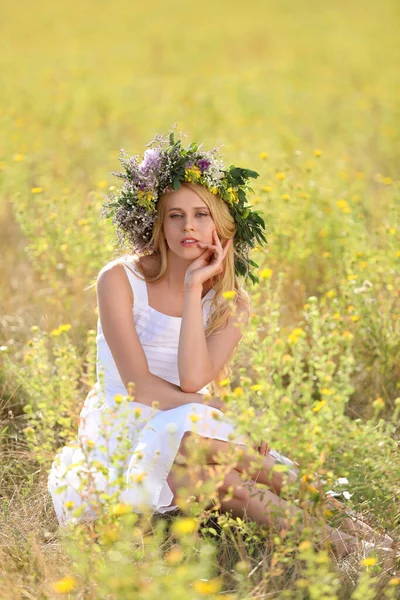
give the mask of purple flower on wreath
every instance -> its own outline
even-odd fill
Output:
[[[151,149],[147,149],[144,154],[144,157],[142,161],[139,166],[139,170],[142,172],[155,171],[160,167],[161,161],[161,157],[158,149],[153,148]]]
[[[197,163],[197,165],[202,172],[206,171],[209,167],[210,167],[211,163],[210,161],[204,158],[202,159],[200,159]]]

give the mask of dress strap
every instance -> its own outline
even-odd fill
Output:
[[[142,278],[142,276],[136,267],[132,262],[125,259],[119,260],[124,267],[132,289],[134,297],[134,308],[147,308],[148,304],[147,299],[147,291],[146,282]]]

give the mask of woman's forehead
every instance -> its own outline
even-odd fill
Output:
[[[178,190],[168,194],[165,207],[167,211],[173,208],[184,210],[194,210],[198,208],[207,208],[207,206],[203,200],[192,190],[185,188],[181,186]]]

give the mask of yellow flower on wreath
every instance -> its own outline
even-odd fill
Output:
[[[232,203],[238,203],[239,199],[237,191],[237,188],[234,188],[230,187],[226,189],[230,199],[231,204]]]
[[[196,182],[200,179],[201,175],[201,172],[199,168],[195,165],[187,169],[185,169],[185,177],[186,181],[191,182]]]

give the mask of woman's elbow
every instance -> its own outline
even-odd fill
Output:
[[[180,382],[180,387],[183,392],[188,393],[193,393],[198,391],[206,384],[198,381],[197,381],[184,380]]]

